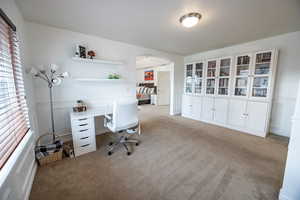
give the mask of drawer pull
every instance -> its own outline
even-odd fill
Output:
[[[88,130],[89,129],[82,129],[84,130],[79,130],[79,132],[84,132]]]
[[[87,126],[89,124],[86,123],[85,124],[81,124],[78,126]]]
[[[82,140],[89,138],[90,137],[81,137],[83,138],[79,138]]]
[[[85,147],[91,145],[89,144],[84,144],[86,145],[82,145],[81,147]]]
[[[87,120],[89,118],[83,118],[81,119],[77,119],[80,121]]]

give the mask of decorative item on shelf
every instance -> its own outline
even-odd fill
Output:
[[[77,103],[76,106],[73,107],[73,111],[76,112],[82,112],[87,111],[87,105],[81,100],[77,100],[76,103]]]
[[[82,58],[86,58],[86,47],[82,45],[78,45],[79,51],[79,57]]]
[[[95,51],[91,50],[89,51],[88,52],[88,56],[90,56],[90,59],[94,59],[92,58],[96,56],[96,55]]]
[[[120,79],[120,75],[119,75],[115,73],[111,74],[109,74],[108,79]]]
[[[78,57],[76,58],[80,57],[80,52],[79,45],[75,45],[75,57]]]

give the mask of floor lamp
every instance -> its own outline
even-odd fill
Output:
[[[48,72],[45,70],[37,70],[36,68],[32,67],[29,71],[29,73],[33,75],[35,77],[37,77],[43,80],[48,84],[50,101],[50,113],[51,117],[52,133],[53,142],[55,142],[55,127],[54,120],[53,101],[53,96],[52,94],[53,86],[57,86],[61,84],[62,80],[63,79],[67,77],[68,77],[68,72],[59,73],[59,75],[57,72],[58,66],[54,64],[50,64],[50,72]]]

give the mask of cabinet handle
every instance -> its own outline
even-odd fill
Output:
[[[85,126],[89,124],[86,123],[85,124],[81,124],[78,126]]]
[[[86,145],[82,145],[81,147],[85,147],[91,145],[89,144],[84,144]]]
[[[81,137],[83,138],[79,138],[82,140],[89,138],[90,137]]]
[[[79,130],[79,132],[84,132],[88,130],[89,129],[82,129],[84,130]]]
[[[77,119],[80,121],[87,120],[89,118],[83,118],[81,119]]]

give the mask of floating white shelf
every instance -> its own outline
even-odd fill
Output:
[[[120,82],[125,80],[123,79],[107,79],[91,78],[75,78],[73,79],[77,81],[88,82]]]
[[[79,62],[91,63],[98,64],[104,64],[119,65],[123,64],[123,62],[117,61],[106,60],[98,59],[90,59],[86,58],[72,57],[72,60]]]

